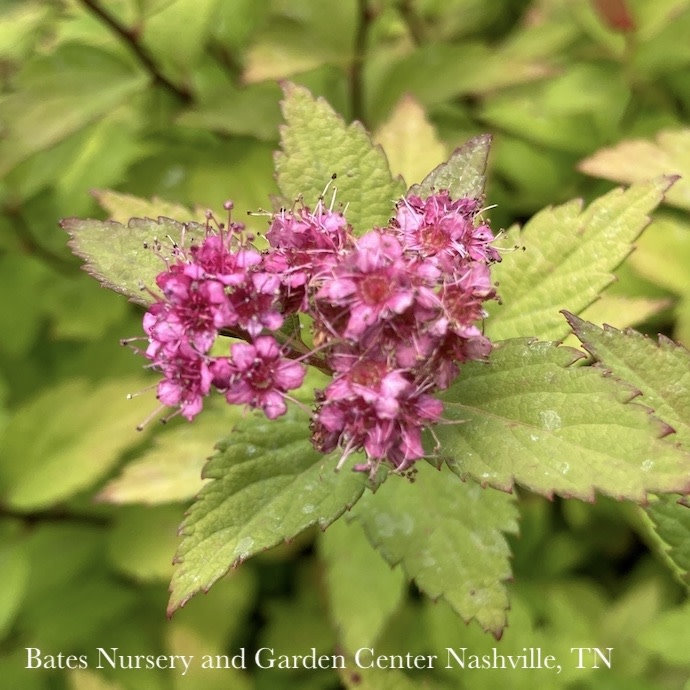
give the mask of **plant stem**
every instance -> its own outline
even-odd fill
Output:
[[[352,119],[365,123],[363,99],[363,71],[367,47],[368,34],[370,23],[373,17],[366,0],[357,0],[357,26],[354,44],[354,53],[349,72],[349,90]]]
[[[74,264],[71,260],[65,259],[63,257],[53,253],[42,245],[34,238],[24,217],[22,216],[20,207],[7,203],[2,207],[2,211],[10,220],[10,225],[21,246],[21,250],[25,253],[36,257],[42,260],[48,265],[60,274],[67,276],[74,276]]]
[[[192,94],[187,88],[176,85],[163,74],[139,39],[139,31],[133,28],[129,29],[121,24],[94,0],[80,0],[83,4],[126,43],[143,66],[153,78],[155,82],[159,84],[172,93],[184,103],[190,103],[192,99]]]
[[[35,511],[25,512],[18,511],[7,507],[0,506],[0,517],[16,519],[30,527],[38,523],[69,522],[87,524],[98,526],[106,526],[111,523],[111,519],[105,516],[74,513],[66,509],[53,508],[49,509]]]
[[[424,44],[424,27],[420,17],[417,13],[411,0],[400,0],[397,5],[399,11],[409,31],[414,44],[418,46]]]

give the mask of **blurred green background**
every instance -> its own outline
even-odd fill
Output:
[[[227,410],[210,410],[193,436],[184,421],[138,434],[134,428],[157,405],[152,392],[128,401],[125,396],[152,383],[120,338],[141,335],[141,311],[82,272],[57,221],[67,216],[126,219],[130,213],[195,216],[232,198],[238,215],[270,205],[275,186],[272,157],[279,139],[281,79],[289,79],[326,98],[347,122],[358,118],[388,150],[392,168],[412,184],[469,136],[489,131],[494,137],[487,192],[494,230],[524,221],[543,207],[577,197],[591,199],[618,182],[667,173],[690,173],[690,0],[0,0],[0,688],[248,688],[429,687],[690,688],[690,609],[685,591],[645,542],[645,523],[635,508],[603,499],[592,505],[520,495],[522,535],[514,540],[511,624],[501,643],[506,650],[543,645],[549,654],[576,646],[614,647],[614,669],[540,676],[527,672],[341,674],[334,671],[201,671],[58,669],[27,670],[27,648],[93,657],[95,647],[118,647],[124,654],[228,654],[267,645],[291,654],[314,646],[334,650],[341,641],[331,608],[323,558],[312,533],[250,561],[168,621],[164,615],[178,527],[187,503],[201,486],[200,470],[214,443],[232,424]],[[690,345],[690,194],[682,181],[609,292],[586,317],[668,335]],[[458,647],[490,648],[496,641],[455,619],[444,604],[424,601],[411,588],[404,605],[379,634],[376,647],[391,654]],[[405,136],[430,142],[413,161],[396,155],[396,146]],[[612,163],[593,154],[633,139]],[[157,200],[141,204],[123,194]]]

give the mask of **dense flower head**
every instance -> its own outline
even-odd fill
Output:
[[[324,454],[341,449],[339,468],[353,452],[364,452],[366,460],[353,468],[374,474],[382,463],[402,472],[425,455],[421,437],[425,428],[442,421],[443,404],[432,394],[451,385],[464,361],[486,358],[492,345],[477,326],[486,315],[482,304],[495,296],[489,265],[500,260],[489,225],[480,221],[480,200],[472,198],[452,199],[445,189],[423,198],[412,194],[396,203],[395,214],[386,227],[376,227],[356,238],[342,211],[326,207],[321,198],[312,210],[301,202],[272,214],[266,236],[270,247],[259,252],[240,224],[208,226],[202,243],[175,250],[156,280],[154,299],[143,320],[149,344],[144,353],[163,378],[157,388],[159,401],[190,419],[200,412],[205,397],[215,390],[230,403],[261,409],[270,420],[285,414],[290,391],[302,386],[308,364],[316,366],[333,378],[316,396],[311,422],[312,444]],[[306,313],[312,325],[314,347],[308,347],[288,319]],[[236,338],[224,354],[217,354],[219,334]]]

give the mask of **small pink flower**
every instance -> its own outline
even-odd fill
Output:
[[[218,314],[224,310],[227,299],[219,283],[212,281],[198,282],[181,273],[166,273],[158,276],[157,282],[163,289],[166,300],[155,303],[150,307],[144,318],[144,329],[150,339],[154,352],[162,347],[173,350],[182,342],[187,342],[200,352],[208,352],[218,333],[215,324]]]
[[[289,390],[297,388],[302,384],[306,371],[302,364],[283,358],[277,342],[272,336],[260,336],[252,343],[236,343],[231,346],[231,357],[228,363],[230,374],[225,395],[227,401],[236,404],[246,404],[252,407],[261,407],[269,420],[286,413],[285,393]]]
[[[319,201],[314,212],[304,205],[295,211],[282,210],[274,216],[269,230],[266,236],[272,247],[276,249],[286,249],[310,252],[316,256],[320,253],[336,253],[349,243],[349,227],[343,215],[325,208],[323,202]]]
[[[467,198],[452,201],[446,189],[423,200],[417,196],[411,195],[397,204],[395,223],[403,245],[408,250],[431,259],[447,272],[452,272],[467,259],[478,261],[500,261],[500,254],[488,244],[494,239],[490,229],[486,224],[475,227],[474,219],[479,210],[479,201]]]
[[[205,358],[189,353],[179,352],[174,358],[166,362],[158,362],[163,369],[165,377],[157,386],[157,396],[161,403],[167,406],[179,408],[182,415],[190,421],[201,411],[204,397],[210,392],[212,376]]]
[[[325,453],[340,445],[345,449],[340,464],[352,450],[363,449],[374,463],[373,468],[386,459],[399,469],[403,469],[425,455],[421,443],[421,428],[439,420],[443,403],[421,391],[420,387],[399,371],[390,369],[384,361],[358,360],[351,368],[335,378],[322,394],[322,402],[315,415],[312,429],[314,445]]]
[[[231,246],[232,234],[228,233],[223,235],[208,235],[199,247],[192,247],[190,251],[193,262],[191,266],[204,275],[211,277],[225,285],[236,285],[245,282],[248,269],[261,263],[261,254],[254,249],[241,246],[235,249]],[[242,226],[235,226],[235,230],[242,230]]]
[[[283,324],[283,316],[278,310],[277,296],[278,292],[277,277],[270,274],[256,273],[251,275],[251,280],[235,287],[233,291],[227,296],[227,310],[221,315],[221,321],[215,324],[219,327],[233,327],[238,326],[248,332],[252,337],[256,337],[266,328],[273,331],[278,330]]]
[[[463,273],[456,281],[443,287],[439,296],[450,327],[453,331],[464,338],[477,333],[476,322],[486,315],[482,303],[495,295],[495,290],[490,281],[489,269],[485,264],[477,262],[471,262]]]
[[[393,236],[374,230],[360,238],[355,248],[342,265],[335,268],[330,276],[325,277],[315,297],[316,300],[347,308],[349,318],[342,336],[347,339],[356,340],[373,324],[392,315],[401,313],[411,305],[414,299],[411,277],[399,243]]]

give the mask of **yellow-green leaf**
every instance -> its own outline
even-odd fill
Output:
[[[446,147],[439,139],[435,129],[427,118],[424,108],[413,96],[406,95],[398,102],[389,119],[378,128],[374,136],[374,141],[382,146],[387,156],[391,171],[395,175],[401,175],[408,185],[419,182],[434,168],[446,160]]]
[[[678,175],[683,176],[666,195],[666,202],[690,210],[690,129],[664,131],[658,134],[655,141],[643,139],[626,140],[612,147],[602,149],[582,161],[578,166],[581,171],[590,175],[624,183],[642,182],[658,175]]]
[[[627,190],[617,189],[601,197],[584,209],[580,201],[572,201],[560,206],[542,210],[529,221],[521,232],[515,227],[510,229],[500,243],[508,249],[503,253],[502,263],[493,266],[492,275],[499,284],[500,304],[487,303],[490,313],[486,326],[487,336],[497,340],[515,337],[539,337],[547,340],[564,338],[568,331],[567,325],[558,312],[563,309],[577,314],[590,304],[614,279],[612,272],[632,250],[632,244],[649,222],[649,214],[661,200],[674,179],[662,178],[634,185]]]

